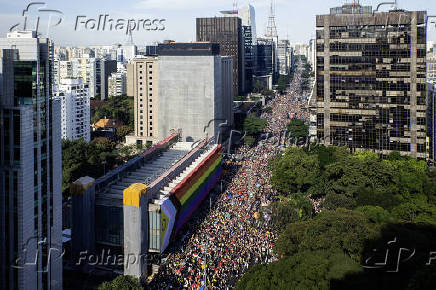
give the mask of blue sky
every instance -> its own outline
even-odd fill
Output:
[[[58,26],[51,29],[50,35],[58,45],[110,45],[116,43],[124,43],[127,38],[125,33],[121,31],[105,32],[99,32],[81,29],[75,32],[74,28],[77,16],[81,15],[95,19],[101,14],[109,14],[112,19],[166,19],[164,31],[140,31],[133,34],[134,40],[137,45],[143,45],[156,41],[160,41],[164,39],[171,39],[181,41],[195,41],[195,18],[219,16],[219,11],[232,9],[234,0],[107,0],[103,1],[91,0],[48,0],[44,1],[38,0],[47,3],[47,8],[61,10],[64,14],[63,22]],[[307,42],[314,34],[315,14],[329,14],[329,8],[342,5],[346,0],[276,0],[276,19],[279,35],[283,38],[288,37],[292,43],[298,43]],[[14,0],[0,0],[0,35],[4,36],[12,25],[22,22],[21,12],[31,1]],[[256,11],[257,30],[258,36],[264,33],[268,17],[270,0],[238,0],[240,6],[250,3],[255,7]],[[436,0],[398,0],[400,8],[408,10],[427,10],[429,15],[436,15]],[[428,31],[428,39],[436,42],[436,29],[434,24]],[[375,6],[382,1],[366,0],[361,0],[362,4]],[[47,27],[43,20],[40,27]]]

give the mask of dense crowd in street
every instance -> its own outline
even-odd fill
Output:
[[[278,95],[266,105],[273,108],[272,113],[262,115],[268,122],[267,133],[271,133],[270,138],[260,141],[256,147],[250,148],[245,146],[238,149],[232,157],[224,165],[225,173],[222,180],[222,191],[214,198],[213,205],[205,201],[201,209],[201,213],[192,218],[188,226],[183,230],[186,234],[173,246],[152,283],[150,288],[169,289],[200,289],[206,286],[209,289],[229,289],[233,287],[241,276],[253,265],[261,263],[268,263],[278,260],[272,250],[278,236],[269,223],[270,219],[269,215],[260,209],[272,202],[277,194],[269,183],[271,173],[267,168],[268,161],[283,150],[276,141],[292,117],[299,118],[308,118],[307,112],[301,108],[307,107],[307,103],[298,98],[296,88],[299,83],[299,73],[297,73],[289,94]]]

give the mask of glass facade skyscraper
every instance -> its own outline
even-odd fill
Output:
[[[317,16],[316,21],[317,30],[316,51],[316,104],[317,138],[328,145],[347,146],[354,150],[371,150],[386,155],[393,151],[399,151],[403,154],[422,159],[427,157],[426,138],[426,12],[407,11],[399,10],[372,14],[372,9],[356,4],[352,7],[344,6],[340,9],[332,9],[330,15]]]
[[[35,32],[29,31],[9,33],[7,38],[0,38],[0,54],[1,58],[0,75],[0,120],[2,124],[0,132],[0,189],[1,219],[0,230],[2,234],[0,240],[0,263],[1,267],[0,288],[5,289],[62,289],[62,192],[61,185],[62,175],[61,160],[60,103],[52,99],[52,45],[48,39],[38,38]]]

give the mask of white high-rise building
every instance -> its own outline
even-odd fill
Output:
[[[81,78],[66,78],[61,80],[56,96],[61,102],[61,118],[62,138],[72,140],[83,138],[86,142],[90,142],[90,99],[87,86],[86,86]]]
[[[282,75],[287,75],[290,73],[291,61],[291,53],[289,40],[280,40],[278,44],[277,52],[279,64],[279,74]]]
[[[108,79],[108,95],[111,96],[118,96],[125,95],[127,90],[126,77],[126,71],[124,70],[125,71],[121,71],[114,73],[112,73],[110,77]]]
[[[427,78],[426,82],[432,84],[436,91],[436,53],[428,53],[427,56]]]

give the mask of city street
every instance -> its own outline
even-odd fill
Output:
[[[260,217],[260,210],[262,206],[267,206],[276,197],[276,193],[268,181],[272,174],[267,168],[268,161],[283,150],[279,145],[280,136],[292,116],[296,118],[309,119],[308,110],[304,110],[308,101],[301,100],[300,90],[302,66],[298,65],[289,93],[278,95],[269,102],[265,107],[272,107],[272,113],[265,113],[261,116],[268,121],[267,133],[272,133],[270,138],[259,142],[257,146],[252,148],[242,147],[237,150],[236,155],[243,156],[242,161],[228,161],[226,165],[226,173],[223,179],[224,188],[220,195],[215,197],[212,207],[208,202],[204,201],[201,215],[194,218],[185,231],[186,235],[177,239],[182,241],[171,249],[166,261],[153,281],[151,285],[153,289],[199,289],[205,286],[209,289],[229,289],[233,287],[241,276],[255,264],[272,262],[278,259],[273,253],[273,247],[278,235],[269,225],[269,216]]]

